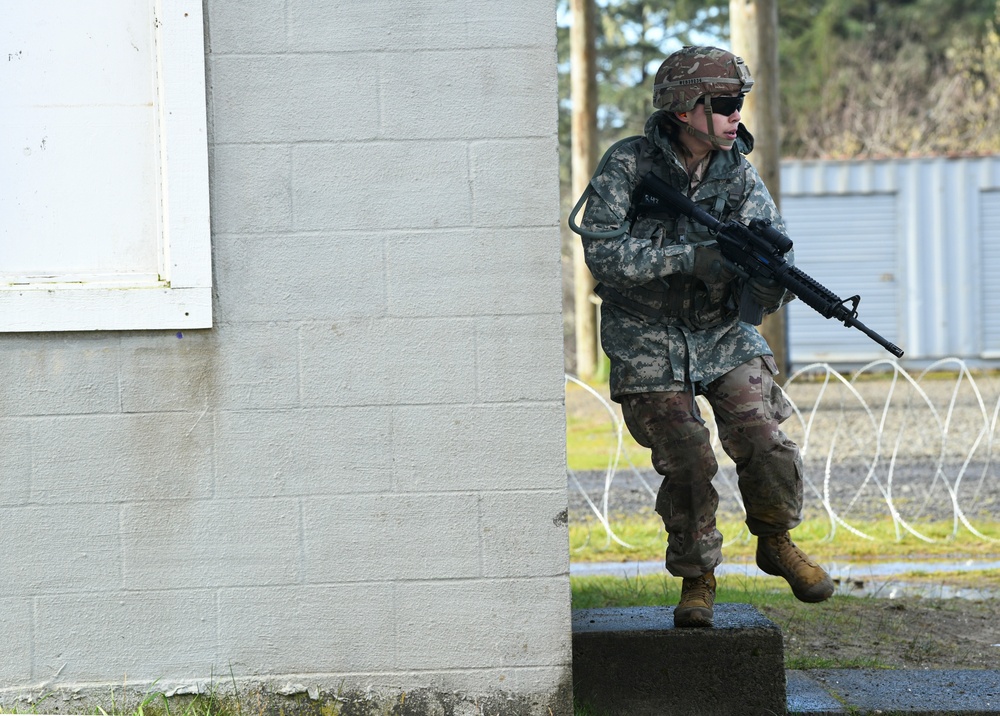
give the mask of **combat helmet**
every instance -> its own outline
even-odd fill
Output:
[[[667,110],[671,119],[679,124],[688,132],[700,138],[710,141],[716,148],[720,147],[719,139],[715,136],[712,119],[711,96],[720,95],[745,94],[752,89],[754,81],[743,59],[724,49],[708,46],[685,46],[665,59],[656,73],[653,91],[653,105],[658,109]],[[678,120],[674,114],[692,111],[701,97],[705,97],[704,108],[708,122],[708,134]]]

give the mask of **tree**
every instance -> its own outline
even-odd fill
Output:
[[[1000,124],[991,120],[999,82],[990,51],[997,27],[998,0],[781,0],[779,35],[783,156],[806,158],[831,157],[845,158],[953,153],[991,153],[1000,151]],[[598,0],[599,27],[595,42],[599,94],[598,129],[602,148],[621,136],[639,133],[650,110],[650,76],[659,60],[680,45],[693,40],[729,46],[729,2],[691,0]],[[569,132],[567,120],[561,125],[568,181]],[[568,76],[568,46],[560,42],[562,72]]]
[[[572,166],[572,196],[582,195],[597,164],[597,89],[595,66],[595,46],[596,16],[594,0],[571,0],[573,22],[571,34]],[[582,244],[577,239],[573,244],[574,293],[574,318],[576,353],[576,367],[578,375],[586,379],[593,378],[597,372],[600,352],[594,296],[595,282],[585,262]]]
[[[572,18],[571,26],[559,28],[558,43],[560,62],[560,141],[562,149],[561,176],[565,206],[571,205],[584,189],[603,150],[619,138],[641,133],[646,119],[652,111],[651,77],[665,56],[689,41],[695,32],[720,31],[725,21],[725,12],[706,0],[599,0],[561,0],[562,15]],[[597,373],[599,352],[592,278],[584,263],[580,241],[572,236],[567,243],[572,258],[574,331],[577,374],[592,378]]]
[[[785,156],[846,158],[1000,152],[1000,126],[991,120],[990,109],[996,109],[999,83],[995,74],[996,0],[955,0],[944,4],[935,0],[787,0],[782,2],[781,33],[782,108]]]
[[[753,90],[747,96],[743,112],[745,121],[753,128],[755,142],[752,161],[780,210],[780,173],[781,139],[780,90],[778,64],[778,15],[777,0],[730,0],[731,50],[745,60],[755,79]],[[783,372],[789,369],[786,310],[782,308],[766,317],[760,329],[772,350],[777,364]]]
[[[726,4],[707,0],[597,0],[595,7],[595,78],[598,89],[598,128],[601,146],[607,146],[623,136],[641,133],[645,120],[653,110],[651,79],[662,60],[671,52],[703,35],[725,37],[729,11]],[[559,49],[561,73],[565,77],[570,71],[569,27],[559,27]],[[560,0],[563,16],[569,17],[570,0]],[[571,102],[561,102],[560,107],[564,117],[569,115]],[[561,97],[568,98],[568,83],[561,84]],[[564,147],[569,148],[569,135],[562,137]],[[568,121],[563,121],[561,129],[569,131]]]

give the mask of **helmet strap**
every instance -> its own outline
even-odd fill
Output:
[[[710,142],[715,149],[722,150],[721,142],[714,132],[713,110],[711,106],[711,96],[706,94],[703,103],[708,133],[702,132],[689,126],[689,132],[701,138]]]
[[[676,114],[672,112],[668,113],[669,118],[685,132],[703,141],[710,143],[714,149],[723,150],[721,140],[714,132],[713,112],[710,103],[710,97],[706,96],[704,104],[704,111],[706,116],[708,132],[701,131],[695,128],[688,122],[684,122],[679,119]]]

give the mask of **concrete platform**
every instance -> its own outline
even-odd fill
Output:
[[[1000,716],[1000,671],[934,670],[831,669],[786,672],[788,716],[824,716],[835,714],[867,715],[872,714],[905,714],[909,716]]]
[[[573,672],[575,697],[603,716],[768,716],[896,715],[919,716],[1000,716],[1000,670],[894,670],[862,669],[784,670],[781,629],[747,604],[716,604],[713,629],[674,629],[672,607],[621,608],[573,611]]]
[[[716,716],[785,714],[786,694],[781,629],[748,604],[716,604],[714,627],[706,629],[674,629],[672,607],[616,608],[573,611],[573,668],[575,699],[608,716]]]

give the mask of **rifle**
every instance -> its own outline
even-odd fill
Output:
[[[749,278],[773,281],[793,294],[827,319],[834,318],[849,327],[858,329],[898,358],[903,356],[903,350],[858,320],[858,306],[862,297],[856,295],[848,299],[842,299],[811,277],[788,262],[783,256],[793,247],[791,239],[770,225],[768,220],[754,219],[747,225],[734,221],[723,223],[699,207],[686,196],[650,172],[635,189],[627,222],[632,222],[638,214],[653,216],[669,214],[668,207],[694,220],[708,228],[717,239],[720,251],[744,279],[744,288],[740,303],[740,319],[758,325],[763,319],[763,309],[749,296]]]

